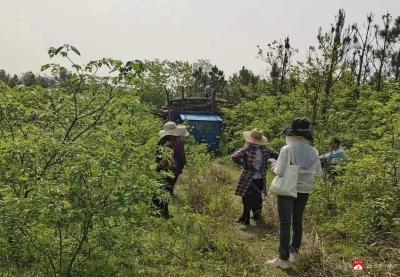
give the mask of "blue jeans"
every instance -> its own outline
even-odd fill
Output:
[[[278,205],[278,210],[280,226],[279,238],[280,242],[279,251],[279,257],[284,260],[288,260],[290,253],[297,253],[300,247],[302,238],[302,223],[303,215],[305,208],[309,195],[308,193],[298,193],[296,198],[288,196],[277,195]],[[293,233],[291,243],[290,240],[290,233],[292,227]]]

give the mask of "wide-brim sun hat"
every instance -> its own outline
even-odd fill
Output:
[[[264,145],[267,143],[267,139],[266,138],[263,134],[263,131],[257,128],[254,129],[250,131],[245,131],[243,134],[245,141],[250,143],[260,145]]]
[[[168,135],[173,136],[182,136],[186,137],[190,135],[189,134],[185,125],[178,125],[174,122],[170,121],[164,124],[164,129],[159,132],[160,138],[164,137]]]
[[[283,133],[287,136],[299,136],[303,137],[308,140],[311,141],[313,140],[313,136],[312,131],[310,128],[310,122],[305,118],[295,118],[292,123],[290,127],[286,128]]]

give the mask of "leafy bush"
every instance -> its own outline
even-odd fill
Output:
[[[328,150],[328,142],[332,136],[338,137],[347,151],[349,163],[337,167],[318,181],[310,197],[308,221],[313,222],[312,226],[332,235],[338,236],[341,241],[358,241],[358,247],[368,247],[368,253],[362,252],[364,256],[389,248],[398,254],[398,246],[394,246],[399,239],[399,222],[400,206],[398,200],[400,196],[399,166],[400,154],[400,96],[399,84],[390,84],[383,92],[378,92],[366,85],[359,89],[359,96],[355,101],[353,88],[339,81],[333,88],[333,96],[322,99],[318,105],[317,123],[314,127],[314,145],[322,153]],[[226,125],[224,137],[227,142],[225,152],[230,153],[243,145],[242,132],[257,127],[262,128],[269,140],[268,145],[277,151],[284,144],[284,137],[281,131],[289,124],[294,117],[301,116],[311,118],[312,103],[304,87],[300,86],[295,90],[282,96],[280,100],[271,96],[262,96],[252,101],[243,102],[231,109],[225,111]],[[315,266],[316,260],[328,258],[315,253],[309,257],[312,262],[309,266]],[[326,272],[335,272],[336,266]],[[389,259],[396,259],[394,254]],[[311,268],[304,271],[311,272]]]
[[[190,160],[185,173],[182,177],[182,182],[187,185],[183,188],[185,195],[185,199],[191,209],[196,213],[212,215],[214,217],[219,217],[220,222],[225,222],[226,218],[230,218],[228,211],[234,211],[231,194],[231,187],[228,186],[232,184],[233,179],[230,172],[228,172],[217,165],[211,164],[210,157],[206,152],[204,145],[191,145],[189,149]]]
[[[0,169],[1,173],[0,236],[3,247],[0,252],[0,266],[13,274],[21,272],[31,275],[75,275],[86,272],[95,261],[104,264],[104,268],[112,268],[111,261],[123,253],[123,249],[129,245],[121,245],[122,249],[115,248],[122,237],[141,225],[140,221],[147,213],[149,200],[157,187],[157,176],[154,171],[153,155],[156,143],[155,137],[160,125],[159,120],[151,116],[149,107],[140,103],[135,95],[122,80],[141,71],[132,66],[125,68],[118,61],[103,60],[83,66],[72,64],[76,71],[62,87],[51,89],[36,87],[10,89],[3,84],[0,97],[1,117],[0,127],[1,133]],[[93,67],[100,67],[104,63],[125,75],[99,78],[92,74]],[[65,57],[72,48],[65,46],[58,49],[51,49],[51,54],[64,53]],[[48,65],[54,73],[66,70],[58,65]]]

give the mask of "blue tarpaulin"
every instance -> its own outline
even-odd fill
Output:
[[[220,116],[216,115],[210,115],[192,114],[180,114],[181,119],[184,121],[188,120],[189,121],[217,121],[222,122],[222,118]]]

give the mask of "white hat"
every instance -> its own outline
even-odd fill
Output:
[[[261,145],[265,145],[267,141],[266,137],[263,134],[262,130],[256,128],[251,131],[247,131],[243,133],[243,134],[245,141],[251,143]]]
[[[175,136],[185,136],[185,137],[189,136],[189,134],[186,128],[186,126],[182,125],[177,125],[175,122],[169,121],[168,122],[164,124],[164,130],[162,130],[159,132],[160,138],[161,138],[168,135]]]

